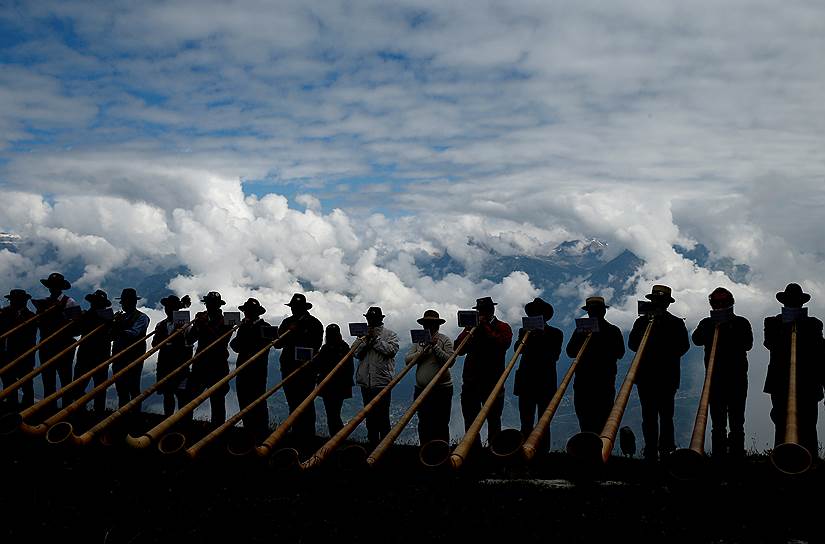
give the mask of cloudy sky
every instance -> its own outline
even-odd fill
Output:
[[[255,295],[271,308],[280,308],[292,292],[306,289],[321,320],[353,321],[368,305],[381,304],[398,330],[405,330],[429,306],[449,314],[487,293],[501,301],[500,314],[516,324],[523,303],[539,293],[527,275],[516,271],[498,284],[452,275],[435,282],[414,266],[417,255],[448,252],[472,271],[484,266],[479,244],[505,255],[542,255],[564,240],[598,238],[614,255],[626,248],[644,259],[638,297],[655,281],[672,285],[678,300],[673,312],[687,317],[689,329],[707,312],[706,295],[719,284],[730,288],[759,335],[762,317],[777,310],[774,293],[795,280],[814,296],[811,312],[825,315],[825,168],[825,101],[825,5],[817,1],[575,2],[499,1],[202,2],[0,2],[0,230],[17,234],[34,244],[21,253],[0,252],[0,278],[4,285],[34,286],[48,272],[75,261],[86,267],[73,283],[90,290],[119,268],[155,269],[186,265],[192,273],[175,278],[169,288],[183,294],[219,290],[233,304]],[[681,257],[672,247],[698,244],[752,270],[742,285]],[[632,322],[635,297],[614,301],[613,319],[625,328]]]

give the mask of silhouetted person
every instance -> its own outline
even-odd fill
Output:
[[[112,355],[129,350],[112,362],[112,373],[118,372],[131,363],[146,353],[147,347],[146,339],[136,342],[146,336],[150,321],[148,316],[137,309],[137,303],[142,297],[138,296],[134,288],[125,288],[117,299],[121,307],[121,311],[116,314],[112,323]],[[140,386],[143,367],[143,361],[131,368],[115,382],[119,407],[122,407],[140,395],[141,390]]]
[[[225,323],[221,308],[225,303],[218,292],[211,291],[200,301],[206,306],[206,311],[197,313],[192,326],[186,333],[187,339],[190,344],[197,342],[196,354],[202,352],[219,338],[232,329],[232,326]],[[192,364],[189,380],[189,388],[188,395],[193,398],[219,381],[229,373],[229,355],[228,346],[230,339],[228,335]],[[224,423],[226,418],[225,398],[229,390],[228,384],[224,384],[215,391],[210,397],[211,422],[218,425]]]
[[[419,357],[416,370],[416,382],[414,390],[414,399],[418,397],[423,390],[432,380],[437,372],[453,354],[452,339],[437,331],[445,322],[435,310],[427,310],[417,322],[430,332],[431,340],[426,344],[412,344],[405,358],[407,365],[415,358]],[[449,423],[452,403],[453,387],[449,369],[441,377],[417,411],[419,443],[423,445],[433,440],[441,440],[449,443],[450,437]],[[429,348],[425,354],[419,356],[428,346]]]
[[[9,300],[9,305],[0,310],[0,334],[8,331],[34,316],[27,306],[32,296],[22,289],[13,289],[3,297]],[[37,324],[32,322],[13,333],[0,341],[0,368],[13,361],[36,344],[37,330]],[[31,406],[34,401],[34,394],[33,381],[29,381],[15,393],[7,397],[7,402],[12,410]],[[36,354],[32,353],[2,377],[2,384],[4,388],[9,386],[34,368]]]
[[[514,393],[519,399],[518,403],[522,435],[525,439],[532,431],[537,418],[543,413],[557,389],[557,378],[556,365],[563,345],[563,332],[559,329],[546,324],[554,315],[554,310],[551,304],[540,298],[536,298],[524,306],[526,314],[531,317],[541,316],[545,322],[544,329],[532,331],[523,348],[518,368],[515,376]],[[537,447],[538,451],[549,452],[551,439],[549,429]],[[514,348],[518,348],[527,332],[521,327]]]
[[[238,355],[236,363],[236,367],[244,363],[270,344],[272,340],[266,338],[263,331],[264,327],[271,326],[260,317],[267,312],[257,299],[249,298],[239,309],[245,314],[234,339],[230,342],[230,346]],[[244,409],[265,393],[267,381],[269,349],[268,347],[265,354],[260,356],[242,371],[238,374],[235,382],[237,393],[239,408]],[[267,402],[260,402],[243,417],[244,428],[258,438],[264,439],[268,433],[269,422]]]
[[[692,335],[693,344],[705,347],[704,363],[707,368],[711,352],[715,328],[718,323],[719,331],[713,373],[711,377],[709,408],[712,424],[712,451],[714,457],[723,457],[727,452],[733,457],[742,457],[744,453],[744,429],[745,409],[748,384],[747,377],[748,367],[747,352],[753,347],[753,336],[751,326],[747,318],[733,314],[734,296],[726,289],[718,287],[708,296],[711,309],[717,312],[717,317],[703,318]]]
[[[353,378],[355,366],[351,355],[344,364],[334,375],[328,383],[320,390],[319,395],[323,401],[329,434],[331,437],[343,427],[341,413],[344,400],[352,397]],[[316,378],[316,384],[320,383],[340,360],[349,352],[350,346],[343,340],[339,325],[331,324],[326,327],[325,342],[315,360]]]
[[[77,349],[77,359],[74,371],[74,379],[76,380],[82,375],[92,370],[108,359],[112,353],[112,341],[109,334],[109,321],[98,313],[113,306],[106,292],[101,290],[97,290],[93,293],[89,294],[83,298],[90,303],[90,307],[79,320],[78,327],[82,342]],[[83,395],[90,381],[92,381],[95,387],[108,380],[108,365],[97,371],[74,390],[71,398],[76,399]],[[94,411],[100,414],[106,409],[106,391],[104,390],[94,396],[93,403]],[[107,327],[90,337],[87,336],[100,325]]]
[[[64,311],[70,308],[79,306],[76,301],[62,292],[71,288],[71,284],[59,273],[52,273],[45,279],[39,280],[49,291],[49,296],[44,299],[33,299],[32,302],[36,308],[38,314],[43,314],[38,323],[41,341],[68,323],[69,319],[64,315]],[[60,356],[58,362],[43,371],[41,375],[44,397],[50,395],[56,391],[58,375],[62,387],[71,382],[75,348]],[[70,327],[39,348],[38,353],[40,364],[49,361],[52,357],[65,349],[75,341],[72,328]],[[69,404],[69,399],[63,398],[63,406]],[[44,313],[55,305],[59,307],[47,313]]]
[[[495,318],[495,304],[491,297],[478,298],[474,307],[478,312],[479,324],[473,336],[459,353],[465,356],[462,378],[461,404],[465,430],[468,430],[504,370],[506,353],[512,341],[512,329],[508,324]],[[501,430],[501,418],[504,402],[504,392],[503,387],[486,418],[488,430],[488,442]],[[455,340],[454,345],[459,346],[471,329],[465,328]],[[480,439],[476,439],[476,445],[480,446]]]
[[[306,301],[305,295],[296,292],[287,305],[291,308],[292,315],[284,319],[278,329],[278,335],[284,334],[288,329],[291,333],[280,343],[281,351],[280,359],[281,375],[285,377],[305,362],[296,360],[295,347],[312,348],[314,354],[321,348],[323,342],[324,328],[321,322],[309,313],[313,305]],[[315,384],[315,377],[311,369],[305,368],[290,380],[284,387],[285,395],[291,412],[313,392]],[[300,440],[310,439],[315,436],[315,426],[316,416],[313,402],[307,408],[295,422],[290,431],[292,435]]]
[[[658,455],[663,457],[675,451],[675,442],[673,421],[675,396],[680,384],[680,360],[690,347],[688,333],[683,320],[667,312],[667,308],[674,300],[671,295],[671,289],[663,285],[654,285],[651,293],[645,296],[654,303],[655,311],[651,316],[640,316],[635,322],[629,336],[628,347],[634,352],[638,350],[643,336],[650,319],[654,318],[654,324],[636,374],[636,383],[642,410],[642,425],[645,444],[643,455],[647,460],[656,460],[658,447]]]
[[[797,328],[797,419],[799,443],[808,450],[815,460],[818,455],[817,421],[818,415],[818,402],[823,399],[822,373],[825,344],[823,337],[823,323],[818,319],[807,315],[807,310],[801,307],[811,299],[797,283],[789,283],[783,292],[776,293],[776,298],[783,306],[783,312],[794,311],[803,314],[792,320],[783,318],[781,314],[764,319],[764,345],[771,351],[764,391],[771,395],[772,408],[770,416],[775,425],[775,446],[784,442],[786,425],[792,328],[795,322]]]
[[[155,333],[152,338],[152,348],[162,345],[158,351],[156,370],[156,381],[160,382],[174,370],[193,356],[193,346],[187,342],[185,333],[180,333],[168,342],[164,343],[173,333],[189,325],[174,322],[174,312],[189,306],[189,298],[187,294],[182,299],[175,295],[170,295],[159,300],[167,316],[155,326]],[[178,409],[190,401],[185,383],[191,374],[188,367],[161,386],[156,392],[163,397],[163,408],[165,417],[169,417],[175,412],[176,404]],[[186,419],[192,419],[190,414]]]
[[[399,349],[399,340],[397,334],[383,325],[384,316],[380,307],[370,307],[365,315],[369,327],[368,332],[364,339],[364,343],[356,353],[356,357],[360,360],[356,372],[356,383],[360,386],[364,405],[368,404],[392,379],[395,371],[394,359]],[[370,445],[374,447],[390,431],[390,420],[389,416],[391,395],[387,394],[381,402],[376,405],[366,418],[366,423]]]
[[[615,395],[615,382],[617,371],[617,363],[625,354],[624,338],[620,329],[605,320],[607,307],[603,297],[588,297],[582,309],[588,313],[588,317],[597,320],[598,330],[589,333],[585,331],[574,331],[566,348],[566,354],[572,358],[576,357],[588,334],[592,335],[587,347],[577,365],[573,384],[574,398],[574,406],[581,431],[600,434],[612,409]]]

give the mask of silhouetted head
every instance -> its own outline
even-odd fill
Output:
[[[122,290],[120,297],[116,297],[121,307],[125,311],[131,311],[135,309],[137,305],[137,301],[143,297],[138,296],[134,288],[126,288]]]
[[[55,297],[59,296],[62,292],[71,288],[71,284],[66,280],[62,274],[54,272],[49,275],[47,279],[41,279],[40,281],[49,291],[51,295]]]
[[[325,339],[326,343],[341,342],[339,341],[343,340],[341,331],[339,326],[335,323],[327,325],[325,332]]]
[[[524,307],[526,315],[531,317],[535,316],[539,316],[543,317],[544,321],[548,321],[554,316],[554,309],[552,305],[542,299],[537,297],[532,301],[527,303]]]
[[[303,315],[308,312],[308,310],[312,308],[312,304],[307,302],[305,295],[299,293],[295,293],[292,297],[289,303],[285,304],[291,308],[292,315],[297,316]]]
[[[776,294],[776,298],[783,306],[791,308],[800,308],[811,299],[811,296],[803,291],[800,285],[796,283],[790,283],[786,286],[785,290]]]
[[[714,310],[719,310],[729,308],[733,306],[735,301],[731,292],[722,287],[717,287],[708,297],[710,306]]]
[[[253,321],[265,313],[266,313],[266,309],[262,306],[258,300],[254,298],[250,298],[242,305],[238,308],[244,313],[244,317],[249,320]]]
[[[370,307],[365,314],[363,314],[366,318],[369,326],[374,327],[381,326],[383,323],[384,316],[380,307]]]
[[[106,292],[99,289],[94,292],[85,296],[85,300],[89,302],[92,310],[99,310],[111,307],[112,305],[111,301],[109,300]]]
[[[13,289],[6,295],[3,297],[9,300],[10,307],[16,310],[21,309],[26,306],[28,301],[32,298],[25,290],[19,289]]]
[[[222,299],[220,293],[215,291],[210,291],[201,301],[205,306],[208,313],[213,313],[220,309],[225,303]]]
[[[432,332],[433,333],[439,331],[440,325],[445,323],[446,321],[440,317],[437,311],[429,309],[425,311],[422,318],[419,318],[417,321],[423,328]]]
[[[656,305],[662,308],[667,308],[671,303],[675,302],[671,295],[672,291],[670,287],[663,285],[654,285],[652,288],[651,293],[644,296]]]
[[[189,306],[189,296],[187,295],[182,299],[175,295],[170,295],[160,299],[160,303],[164,308],[167,317],[171,319],[174,312]]]
[[[483,318],[488,320],[494,316],[495,312],[495,306],[498,304],[493,301],[491,297],[484,297],[477,299],[476,304],[473,309],[477,310],[480,318]]]
[[[585,310],[590,318],[602,319],[606,313],[606,309],[610,307],[605,304],[605,298],[598,296],[587,297],[585,304],[581,310]]]

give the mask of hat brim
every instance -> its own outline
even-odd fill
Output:
[[[382,315],[379,316],[375,314],[362,314],[363,316],[367,318],[376,317],[385,318],[386,316],[382,314]]]
[[[104,299],[91,295],[87,295],[83,298],[87,301],[93,304],[97,302],[105,302],[105,306],[106,308],[111,307],[112,303],[109,299]]]
[[[18,294],[14,295],[10,294],[4,295],[4,298],[9,299],[7,300],[22,299],[29,300],[33,298],[30,294],[26,293],[27,294]]]
[[[306,309],[310,309],[314,306],[312,304],[308,302],[304,303],[295,303],[291,302],[284,305],[291,307],[296,306],[302,307]]]
[[[201,299],[201,303],[206,304],[210,302],[205,299]],[[222,300],[219,300],[220,304],[218,305],[222,306],[226,304],[226,302]]]
[[[473,306],[472,309],[476,309],[476,310],[488,308],[493,308],[499,304],[494,302],[492,303],[487,303],[479,305]]]
[[[652,301],[662,299],[666,299],[671,303],[675,303],[676,301],[669,295],[660,294],[656,293],[653,293],[645,295],[645,298]]]
[[[598,303],[590,306],[590,307],[586,305],[581,307],[582,310],[586,311],[591,307],[606,308],[604,309],[610,308],[610,306],[605,304],[598,304]]]
[[[71,284],[66,280],[64,278],[62,286],[54,286],[63,290],[67,290],[71,288]],[[43,285],[48,288],[52,288],[53,284],[53,282],[51,282],[47,279],[41,279],[40,281],[42,285]]]
[[[810,294],[804,292],[798,295],[798,300],[795,295],[792,295],[783,291],[776,294],[776,298],[780,303],[784,304],[787,302],[798,302],[802,304],[809,302],[811,298]]]
[[[247,307],[246,305],[242,305],[237,308],[243,312],[249,312],[251,313],[256,312],[260,315],[266,314],[266,309],[261,306],[253,306]]]
[[[117,297],[114,299],[118,301],[127,300],[132,300],[136,301],[141,300],[144,298],[140,296],[135,296],[133,297]]]
[[[422,317],[417,320],[417,323],[423,325],[427,323],[434,323],[443,324],[447,321],[441,318],[427,317]]]
[[[164,308],[169,307],[177,307],[173,309],[179,309],[183,307],[183,303],[179,300],[170,299],[165,297],[159,300],[159,302]]]

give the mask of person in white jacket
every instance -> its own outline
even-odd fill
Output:
[[[364,405],[368,404],[392,379],[395,369],[395,357],[399,349],[399,339],[395,332],[383,326],[384,316],[380,307],[370,307],[365,315],[369,328],[362,346],[356,353],[356,358],[360,360],[356,373],[356,384],[360,386]],[[371,411],[366,419],[369,443],[374,446],[390,431],[390,420],[389,416],[391,395],[387,394]]]

